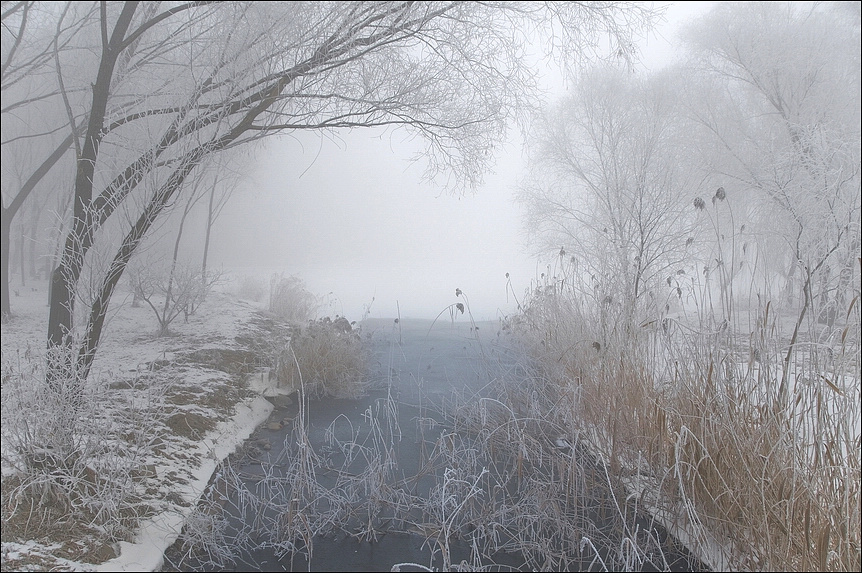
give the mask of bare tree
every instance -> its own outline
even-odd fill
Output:
[[[222,273],[208,274],[206,264],[211,231],[217,217],[229,198],[232,190],[231,175],[235,183],[237,174],[228,169],[226,165],[219,163],[199,167],[201,173],[188,184],[184,204],[178,213],[179,219],[168,266],[150,263],[139,265],[132,280],[136,298],[142,298],[155,312],[159,325],[158,336],[168,335],[170,325],[180,314],[184,314],[186,319],[197,310],[213,287],[220,279]],[[193,265],[180,262],[180,249],[187,221],[194,208],[202,202],[206,203],[205,233],[203,255],[200,270],[192,270]],[[156,308],[152,297],[157,291],[164,299],[160,309]],[[227,153],[224,158],[235,158],[235,154]]]
[[[208,281],[208,257],[213,228],[222,211],[239,183],[241,176],[240,169],[247,166],[236,154],[232,154],[218,158],[222,160],[215,164],[208,170],[207,177],[208,194],[204,236],[204,243],[201,261],[201,280],[202,288]]]
[[[533,142],[530,171],[521,186],[518,197],[527,210],[527,232],[545,253],[562,250],[569,260],[568,280],[599,306],[616,309],[626,328],[664,306],[656,290],[678,269],[686,253],[692,218],[688,212],[691,172],[680,158],[683,126],[676,115],[671,78],[643,79],[609,67],[584,74],[572,95],[540,119]]]
[[[198,178],[193,180],[189,186],[188,196],[183,207],[177,231],[164,290],[164,302],[159,320],[160,324],[159,335],[166,335],[171,322],[181,312],[188,314],[195,298],[190,292],[206,285],[206,279],[194,282],[194,289],[188,288],[187,281],[176,281],[177,292],[175,292],[175,277],[177,270],[180,246],[187,217],[193,208],[204,196],[200,187],[204,179]],[[186,268],[184,274],[189,274]]]
[[[690,29],[686,37],[695,57],[691,64],[698,74],[691,111],[710,142],[703,155],[708,169],[747,198],[747,208],[756,215],[753,223],[763,232],[781,237],[780,250],[767,255],[786,262],[787,287],[801,295],[794,329],[786,352],[784,373],[779,394],[785,398],[791,359],[807,314],[826,318],[849,311],[852,276],[857,265],[860,243],[860,107],[859,12],[842,10],[826,4],[786,3],[751,3],[730,10],[720,5]],[[739,226],[728,230],[737,234]]]
[[[161,214],[174,203],[200,164],[213,154],[275,134],[303,129],[322,130],[374,126],[404,127],[416,131],[427,143],[424,155],[430,177],[445,173],[466,187],[478,183],[492,156],[490,151],[509,125],[537,103],[540,96],[527,47],[536,34],[543,35],[554,54],[568,63],[600,49],[600,37],[609,37],[613,53],[629,53],[633,34],[644,30],[658,14],[637,3],[579,4],[463,3],[184,3],[166,7],[152,3],[101,3],[95,9],[74,3],[47,9],[42,20],[77,56],[75,60],[54,58],[52,93],[68,112],[65,128],[77,153],[72,220],[59,263],[51,277],[47,377],[50,384],[86,379],[99,342],[109,302],[126,264]],[[76,298],[87,283],[93,287],[86,319],[76,322]],[[34,65],[42,70],[49,59],[43,55]],[[23,4],[15,17],[23,21]]]
[[[2,108],[3,204],[0,213],[0,277],[3,287],[0,293],[0,314],[4,320],[10,316],[11,310],[8,291],[10,231],[13,219],[34,190],[74,146],[73,131],[79,120],[69,115],[70,109],[63,106],[61,92],[57,85],[62,83],[61,55],[71,49],[71,39],[78,34],[94,8],[90,6],[78,6],[71,15],[61,4],[28,2],[4,2],[2,9]],[[13,163],[16,176],[12,177],[7,170]],[[68,93],[66,99],[80,95]]]
[[[127,269],[130,284],[138,305],[142,301],[152,311],[158,325],[156,336],[169,336],[171,324],[182,314],[187,321],[189,315],[202,304],[211,290],[221,279],[221,273],[211,273],[202,281],[200,269],[196,266],[174,260],[168,262],[151,260],[143,260],[139,258],[136,265],[134,260]]]

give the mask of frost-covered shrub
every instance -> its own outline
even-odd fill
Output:
[[[235,287],[234,294],[239,298],[256,302],[261,302],[264,298],[267,291],[266,286],[263,280],[252,276],[243,276],[239,281],[238,285]]]
[[[311,321],[304,327],[293,334],[288,347],[284,349],[279,358],[277,373],[279,380],[291,387],[299,388],[301,382],[307,394],[311,396],[330,396],[338,398],[355,398],[365,393],[368,387],[366,354],[359,331],[354,329],[348,320],[343,317],[338,317],[334,320],[327,317],[316,321]]]
[[[125,539],[133,529],[143,507],[138,496],[137,483],[148,468],[147,463],[160,436],[159,413],[166,386],[149,384],[135,380],[126,383],[123,391],[116,390],[107,380],[94,376],[85,382],[76,376],[46,383],[41,360],[13,365],[3,361],[2,435],[3,491],[3,537],[29,539],[52,530],[60,522],[68,527],[88,529],[109,540]]]
[[[307,290],[305,283],[299,278],[294,276],[286,277],[274,273],[270,281],[270,296],[268,310],[278,317],[286,321],[302,323],[314,318],[319,306],[318,298]]]
[[[189,264],[166,264],[144,263],[129,268],[127,274],[130,286],[134,294],[133,306],[140,306],[141,302],[145,303],[152,311],[157,320],[159,336],[169,335],[171,324],[182,314],[187,322],[189,316],[194,314],[209,294],[214,286],[221,280],[222,272],[209,272],[204,276],[201,270]]]

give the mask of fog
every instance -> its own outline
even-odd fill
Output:
[[[535,266],[526,255],[520,232],[519,210],[513,205],[511,184],[518,176],[520,150],[510,149],[509,157],[518,160],[505,162],[476,193],[453,194],[423,180],[423,164],[409,161],[416,142],[405,141],[406,133],[385,134],[356,131],[344,134],[342,141],[322,140],[315,134],[308,134],[301,140],[283,139],[270,144],[256,158],[256,170],[241,186],[218,223],[219,229],[213,243],[214,261],[233,271],[267,277],[273,272],[302,277],[312,292],[324,296],[328,307],[322,311],[359,319],[369,305],[371,316],[390,317],[400,316],[433,318],[454,301],[456,287],[467,295],[476,320],[496,317],[498,312],[509,313],[515,308],[506,301],[506,272],[510,273],[519,296],[535,273]]]
[[[517,312],[517,302],[547,268],[547,261],[532,251],[523,234],[520,207],[514,203],[514,193],[524,162],[519,133],[513,128],[509,142],[499,146],[496,169],[474,193],[454,194],[423,179],[423,161],[410,161],[422,147],[405,130],[387,131],[366,129],[340,132],[328,140],[313,132],[269,139],[265,148],[256,150],[250,172],[245,176],[216,224],[211,260],[235,276],[250,275],[266,280],[274,273],[299,276],[322,301],[321,315],[339,314],[358,321],[365,315],[375,317],[434,318],[457,301],[455,288],[464,291],[475,320],[492,320]],[[641,43],[641,70],[657,69],[674,58],[674,33],[682,22],[706,11],[712,3],[692,2],[670,5],[666,23]],[[552,69],[546,69],[545,80],[552,99],[566,92],[566,85]]]
[[[654,23],[653,3],[510,3],[296,3],[4,2],[0,257],[3,389],[2,434],[4,533],[0,570],[139,567],[142,554],[177,570],[250,566],[325,555],[315,568],[356,565],[358,541],[384,568],[399,562],[461,563],[488,568],[487,558],[516,553],[512,568],[649,568],[737,570],[757,561],[761,569],[859,570],[862,289],[861,3],[666,3],[666,20],[637,44],[641,60],[628,62],[633,35]],[[410,125],[432,138],[440,160],[476,186],[465,191],[445,172],[428,179],[424,140],[406,128],[323,131],[321,125]],[[489,344],[497,329],[482,327],[479,341],[469,322],[514,318],[510,344]],[[571,78],[545,64],[535,68],[546,100],[530,80],[540,52],[574,68]],[[314,315],[365,321],[361,338],[340,320],[307,322]],[[506,124],[547,102],[530,126]],[[618,493],[645,502],[605,511]],[[805,515],[805,543],[799,543],[798,516]],[[440,491],[463,498],[453,510]],[[182,557],[161,552],[173,540]]]

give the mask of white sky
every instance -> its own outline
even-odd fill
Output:
[[[409,163],[410,145],[403,131],[381,137],[381,133],[359,130],[343,134],[342,142],[321,141],[317,134],[304,134],[302,142],[287,138],[271,141],[257,157],[256,171],[241,184],[217,223],[211,262],[240,273],[268,278],[274,272],[303,277],[311,291],[328,301],[321,314],[341,314],[354,321],[362,318],[366,305],[371,304],[370,316],[380,318],[401,317],[433,318],[457,301],[455,289],[462,289],[477,320],[494,319],[517,311],[505,276],[508,272],[519,300],[545,267],[528,251],[522,232],[521,213],[512,196],[523,165],[520,146],[516,142],[503,147],[494,173],[486,176],[486,184],[474,194],[461,197],[441,193],[441,189],[421,181],[422,165]],[[673,39],[679,23],[706,11],[713,2],[676,2],[670,6],[667,23],[642,44],[644,66],[655,69],[674,58]]]

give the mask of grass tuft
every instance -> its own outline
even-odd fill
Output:
[[[355,399],[366,393],[369,388],[366,350],[361,339],[360,330],[355,328],[343,317],[338,317],[334,320],[327,317],[309,323],[294,331],[287,347],[283,348],[277,360],[276,375],[280,382],[296,389],[304,384],[304,390],[312,397],[327,396],[337,398]]]

